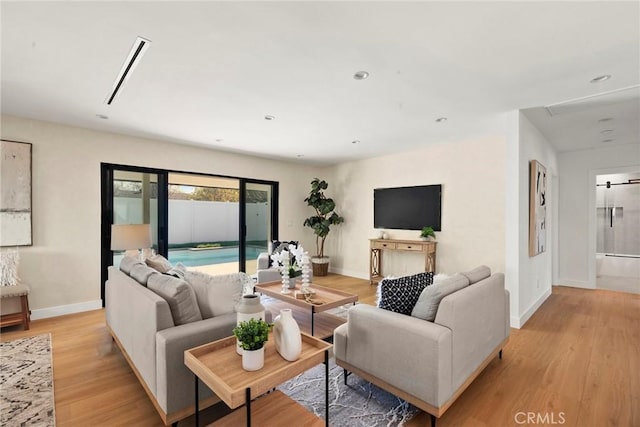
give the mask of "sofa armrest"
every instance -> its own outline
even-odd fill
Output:
[[[156,335],[157,375],[157,401],[166,413],[172,413],[186,408],[194,404],[193,383],[194,385],[193,374],[184,363],[184,354],[185,350],[232,335],[232,329],[236,326],[237,314],[231,313],[159,331]],[[208,388],[201,383],[200,388],[200,399],[204,399],[212,394]]]
[[[334,340],[336,360],[345,356],[344,361],[434,406],[441,406],[452,394],[451,381],[452,333],[448,328],[424,320],[363,304],[350,308],[347,325],[337,328]]]
[[[278,269],[274,268],[271,268],[263,270],[257,270],[257,283],[264,283],[276,281],[281,281],[282,277]]]
[[[263,252],[258,255],[257,262],[257,269],[260,270],[269,269],[270,265],[269,264],[269,254],[265,252]]]

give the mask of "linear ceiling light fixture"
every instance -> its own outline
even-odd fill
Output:
[[[106,100],[106,104],[111,105],[122,88],[139,62],[151,43],[151,41],[141,37],[137,37],[135,42],[130,51],[114,83],[112,90]]]

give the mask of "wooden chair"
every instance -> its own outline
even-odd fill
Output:
[[[16,313],[4,314],[0,315],[0,327],[10,326],[23,324],[25,330],[29,330],[30,318],[30,312],[28,300],[28,296],[30,290],[28,286],[24,284],[19,284],[15,286],[0,286],[0,299],[5,300],[12,298],[20,298],[21,304],[21,311]]]

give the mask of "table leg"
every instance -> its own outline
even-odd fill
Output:
[[[315,306],[312,306],[311,323],[311,335],[314,336],[314,319],[316,311],[315,310]]]
[[[199,379],[197,375],[194,375],[195,379],[195,427],[199,427],[199,383]]]
[[[251,427],[251,388],[247,386],[246,391],[246,419],[246,423],[247,427]]]
[[[325,427],[329,427],[329,355],[328,350],[325,350]]]

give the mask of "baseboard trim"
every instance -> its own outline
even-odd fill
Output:
[[[552,293],[551,289],[548,289],[541,295],[539,299],[532,304],[527,311],[520,316],[519,321],[519,328],[521,328],[540,307]]]
[[[66,305],[50,307],[41,309],[33,309],[31,315],[31,320],[35,320],[54,317],[99,309],[102,308],[102,300],[94,300],[85,302]]]
[[[558,285],[579,288],[590,289],[594,289],[594,287],[590,285],[588,281],[569,280],[567,279],[559,279],[558,281]]]
[[[369,276],[360,272],[339,268],[332,268],[330,265],[329,271],[332,273],[338,274],[342,275],[361,279],[365,280],[369,280]]]

